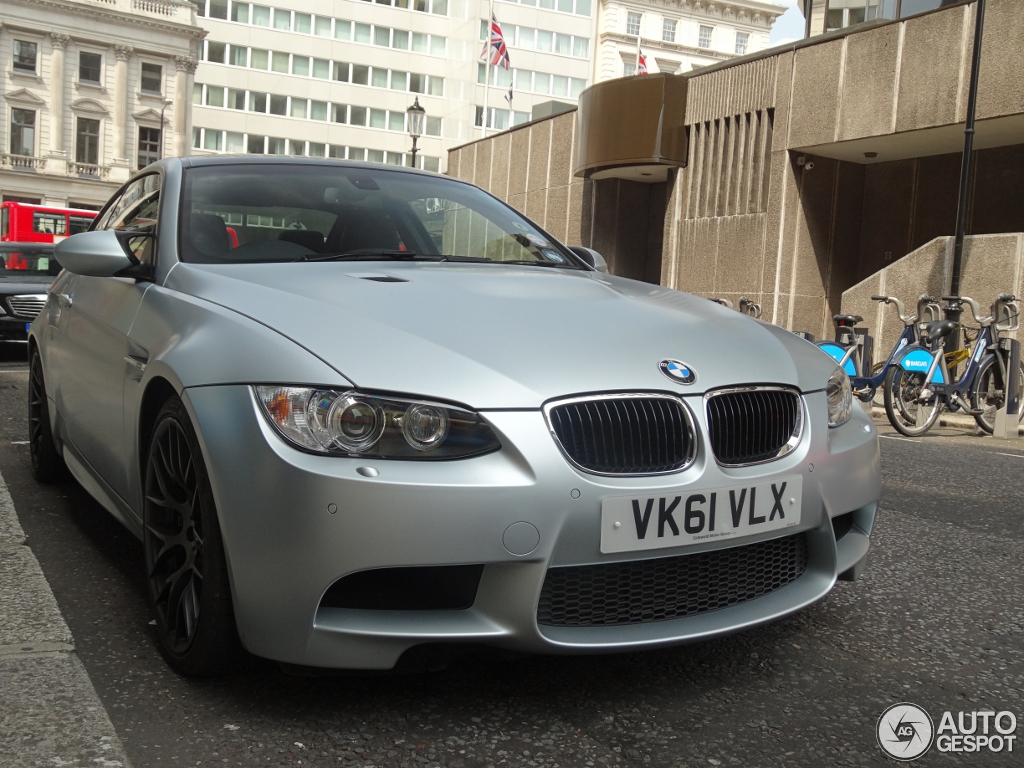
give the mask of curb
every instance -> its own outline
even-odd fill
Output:
[[[66,767],[131,768],[127,755],[74,647],[74,641],[36,557],[28,545],[6,485],[0,473],[0,766],[15,768]]]
[[[943,411],[938,420],[938,426],[942,427],[959,428],[973,433],[977,429],[977,425],[973,417],[947,411]],[[884,407],[873,405],[871,414],[872,418],[886,424],[889,423]],[[1024,422],[1018,429],[1018,435],[1024,435]]]

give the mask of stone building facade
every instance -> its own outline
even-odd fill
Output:
[[[62,206],[99,207],[132,172],[163,155],[188,155],[190,145],[192,81],[196,66],[195,49],[205,33],[195,22],[195,6],[184,0],[0,0],[0,193],[3,199]]]
[[[953,235],[976,3],[962,2],[899,21],[882,20],[819,36],[702,70],[689,78],[685,114],[688,154],[686,168],[670,168],[646,184],[627,167],[585,178],[576,177],[549,137],[556,133],[579,146],[581,113],[569,113],[452,150],[448,172],[486,187],[568,242],[591,246],[605,254],[616,273],[702,295],[736,299],[742,294],[761,303],[766,320],[820,337],[831,333],[831,315],[842,308],[845,292],[934,240]],[[973,176],[967,225],[968,235],[1024,232],[1024,83],[1017,64],[1024,52],[1024,17],[1018,0],[988,0],[983,38]],[[1008,289],[1020,294],[1024,285],[991,285],[989,293]],[[929,270],[942,269],[942,261],[931,260]],[[903,299],[916,300],[915,287]],[[977,296],[987,306],[992,296]]]
[[[784,6],[758,0],[731,0],[727,2],[696,0],[600,0],[597,24],[597,49],[594,62],[594,82],[634,74],[638,39],[650,72],[685,74],[695,69],[766,49],[769,45],[770,30],[775,21],[785,10]]]

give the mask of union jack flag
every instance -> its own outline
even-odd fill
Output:
[[[647,65],[646,58],[641,50],[639,53],[637,70],[636,74],[640,75],[644,75],[649,74]]]
[[[480,58],[486,60],[490,50],[490,64],[493,66],[501,66],[507,71],[510,67],[510,62],[507,47],[499,24],[496,18],[496,16],[492,15],[489,44],[485,43],[485,47],[481,53]]]

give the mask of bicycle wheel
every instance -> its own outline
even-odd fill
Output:
[[[979,427],[989,434],[993,433],[995,426],[996,412],[1003,406],[1005,399],[1005,384],[1002,379],[1000,366],[996,364],[996,359],[990,355],[983,360],[977,373],[971,395],[972,410],[982,411],[974,417]],[[1019,367],[1019,382],[1024,383],[1024,362]],[[1018,415],[1018,421],[1024,420],[1024,411]]]
[[[907,371],[897,366],[892,366],[886,377],[884,395],[885,410],[891,424],[900,433],[909,437],[923,435],[936,423],[944,404],[934,394],[924,403],[920,402],[919,398],[925,378],[925,373]]]

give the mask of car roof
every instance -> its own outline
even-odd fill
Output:
[[[451,180],[459,180],[443,174],[411,168],[386,164],[362,162],[335,158],[305,157],[282,155],[273,156],[246,154],[242,155],[226,155],[192,156],[176,158],[184,167],[197,167],[231,165],[297,165],[328,166],[389,171],[429,177],[440,177]]]

